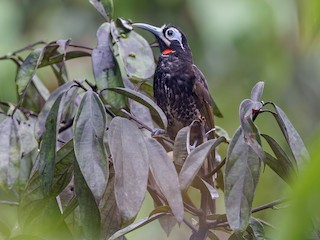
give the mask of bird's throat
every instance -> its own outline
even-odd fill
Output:
[[[167,55],[174,52],[171,48],[167,48],[163,51],[162,52],[163,55]]]

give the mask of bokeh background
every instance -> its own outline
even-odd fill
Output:
[[[319,123],[320,115],[319,107],[320,97],[320,41],[319,37],[320,21],[320,0],[237,0],[129,0],[114,0],[114,17],[128,18],[136,22],[144,22],[160,26],[167,22],[182,27],[189,41],[196,65],[202,70],[208,81],[211,92],[224,115],[223,119],[217,120],[218,124],[227,130],[231,136],[239,125],[238,108],[241,101],[250,96],[251,89],[257,81],[265,81],[264,101],[272,100],[285,111],[308,146],[318,144]],[[74,44],[92,47],[96,46],[96,32],[103,20],[87,0],[0,0],[0,56],[40,40],[48,41],[71,38]],[[265,168],[258,186],[254,207],[281,197],[289,191],[284,182],[267,168]],[[9,61],[0,61],[0,99],[15,102],[16,98],[14,79],[16,71],[15,65]],[[93,79],[90,58],[68,61],[69,73],[72,79]],[[161,230],[159,224],[155,222],[133,233],[128,234],[128,239],[166,239],[165,233]],[[284,144],[284,140],[279,134],[279,130],[270,116],[266,115],[256,120],[261,132],[277,136],[277,140]],[[281,214],[281,210],[269,210],[257,215],[271,222],[276,222],[277,214]],[[57,86],[53,76],[40,71],[39,76],[51,90]],[[190,232],[177,226],[169,239],[186,239]],[[147,200],[140,217],[147,216],[152,207]],[[223,213],[223,202],[222,197],[219,201],[219,211]],[[139,32],[149,40],[154,39],[148,33]]]

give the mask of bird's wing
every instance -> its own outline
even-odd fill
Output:
[[[196,103],[198,107],[200,110],[201,115],[206,118],[207,131],[213,129],[214,129],[215,125],[214,124],[214,118],[213,113],[212,102],[213,102],[209,92],[207,83],[205,78],[201,71],[194,65],[193,64],[193,69],[196,77],[194,86],[193,91],[196,96]]]
[[[223,116],[217,105],[208,91],[208,88],[206,80],[202,72],[194,65],[193,64],[193,69],[198,79],[201,79],[202,83],[203,81],[204,86],[206,89],[208,93],[209,102],[211,103],[211,108],[212,106],[214,116],[219,117],[217,118],[222,118]]]

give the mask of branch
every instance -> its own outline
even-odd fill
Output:
[[[288,199],[278,199],[280,200],[276,200],[266,204],[260,206],[253,209],[252,208],[252,213],[254,213],[264,210],[271,208],[273,209],[276,206],[283,203],[288,201]]]
[[[223,161],[221,161],[219,165],[214,169],[213,170],[213,171],[208,174],[203,177],[205,178],[209,178],[213,176],[215,174],[224,166],[226,162],[226,158],[224,158]]]
[[[2,200],[1,202],[0,200],[0,204],[14,206],[19,206],[19,203],[17,202],[6,201]]]
[[[154,132],[153,129],[143,123],[130,113],[124,109],[121,109],[121,113],[122,112],[128,116],[130,120],[131,119],[134,120],[136,122],[143,128],[147,130],[152,133]],[[156,135],[158,136],[154,136],[154,138],[160,138],[170,143],[174,144],[174,141],[170,139],[165,136],[161,135]]]
[[[283,203],[288,201],[288,199],[279,199],[274,201],[273,201],[255,208],[253,210],[252,208],[252,213],[254,213],[268,209],[272,209],[276,206]],[[209,223],[210,228],[213,227],[228,227],[229,225],[226,218],[226,220],[224,221],[215,220],[213,221],[207,220],[208,225]],[[272,227],[271,225],[270,227]]]

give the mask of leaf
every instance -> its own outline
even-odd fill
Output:
[[[0,123],[0,182],[0,186],[5,186],[9,188],[12,188],[16,181],[19,175],[19,171],[21,158],[20,148],[21,148],[20,138],[18,130],[18,121],[10,117],[8,117]]]
[[[149,109],[153,116],[155,116],[155,120],[156,122],[160,127],[165,129],[167,126],[167,119],[164,113],[156,103],[151,100],[151,99],[140,93],[134,90],[133,90],[126,88],[121,88],[118,87],[114,88],[108,88],[108,90],[121,94],[134,100],[149,108]]]
[[[152,138],[147,138],[146,141],[147,147],[149,154],[150,170],[155,181],[158,186],[168,202],[173,214],[178,222],[181,222],[183,219],[184,210],[181,192],[180,191],[180,186],[178,176],[174,165],[172,161],[168,156],[167,153],[159,142]]]
[[[38,143],[35,138],[34,133],[34,127],[36,119],[30,118],[29,120],[20,122],[19,132],[21,144],[21,160],[19,178],[19,182],[22,187],[26,184],[31,172],[32,166],[35,161],[38,154]]]
[[[252,88],[251,95],[251,100],[254,101],[259,102],[261,99],[263,92],[264,87],[264,83],[265,82],[261,81],[259,82]]]
[[[245,230],[249,222],[250,214],[251,216],[252,203],[256,187],[259,179],[261,164],[261,160],[254,150],[246,142],[241,128],[238,128],[229,145],[226,159],[225,176],[225,203],[227,216],[229,224],[232,230],[237,231]]]
[[[265,234],[264,227],[262,223],[257,219],[253,217],[251,217],[250,220],[249,225],[247,229],[247,232],[254,238],[252,239],[259,240],[264,240],[266,239]]]
[[[103,141],[103,137],[106,130],[106,114],[102,103],[97,94],[90,90],[85,93],[82,99],[74,120],[73,130],[74,136],[74,146],[76,158],[83,176],[97,202],[99,202],[106,188],[109,175],[109,171],[106,152]]]
[[[38,92],[45,101],[49,98],[50,94],[49,90],[46,87],[42,82],[37,76],[38,75],[35,75],[32,80],[32,82],[37,90]]]
[[[300,136],[292,124],[289,120],[284,112],[278,106],[274,104],[275,109],[278,115],[274,115],[277,121],[279,126],[285,137],[288,143],[296,161],[298,168],[299,168],[303,165],[305,161],[309,159],[309,154]]]
[[[290,185],[291,183],[289,176],[289,172],[284,171],[283,167],[279,164],[281,162],[278,159],[269,154],[270,153],[265,152],[265,157],[266,155],[265,162],[279,177],[280,177],[287,183]]]
[[[114,188],[115,178],[114,171],[110,171],[110,173],[107,187],[105,192],[99,204],[99,209],[101,216],[101,222],[102,234],[106,240],[108,238],[121,228],[121,218],[118,207],[117,206],[114,192]]]
[[[190,126],[188,126],[179,130],[179,131],[176,136],[174,141],[173,152],[173,159],[176,164],[183,165],[184,162],[188,155],[187,146],[189,143],[187,136],[190,135]]]
[[[21,98],[29,85],[32,79],[35,74],[39,64],[43,55],[43,48],[38,48],[31,52],[24,61],[19,68],[16,78],[16,83],[19,96]]]
[[[26,91],[22,105],[23,108],[27,109],[32,112],[39,113],[45,103],[45,101],[44,99],[36,87],[34,83],[34,81],[31,81],[28,88]],[[36,74],[33,78],[33,79],[37,79],[37,78]],[[39,82],[41,81],[38,78]]]
[[[239,115],[240,115],[241,128],[243,132],[244,138],[246,142],[252,149],[262,160],[264,159],[263,150],[262,151],[260,136],[257,128],[253,122],[253,112],[260,111],[258,110],[262,107],[262,103],[258,102],[255,102],[249,99],[245,99],[247,100],[242,101],[240,105]]]
[[[130,113],[134,116],[141,122],[147,126],[151,129],[154,129],[154,126],[151,114],[149,108],[131,99],[129,99]],[[143,128],[144,133],[148,135],[146,136],[150,136],[150,132],[148,130],[144,129]]]
[[[168,237],[173,229],[177,222],[174,216],[167,214],[168,215],[164,215],[158,219],[159,222],[162,228],[165,232],[167,236]],[[171,211],[170,207],[166,205],[162,205],[158,206],[156,204],[154,205],[157,206],[149,215],[149,217],[150,217],[155,214],[160,213],[170,213]]]
[[[61,94],[56,100],[53,105],[49,112],[48,117],[45,124],[45,132],[43,136],[43,140],[41,141],[39,155],[39,164],[40,162],[39,171],[41,179],[41,187],[43,192],[47,195],[51,192],[52,185],[54,174],[54,167],[56,159],[56,152],[57,130],[57,126],[59,126],[59,119],[58,115],[60,103],[62,96]]]
[[[99,210],[94,197],[82,174],[79,166],[77,161],[75,161],[74,165],[75,170],[74,171],[75,189],[79,204],[80,216],[81,225],[83,233],[86,239],[100,239],[100,232],[101,228],[100,221],[100,215]]]
[[[111,24],[111,30],[112,36],[115,43],[113,46],[115,56],[120,67],[123,67],[125,72],[130,79],[147,79],[151,78],[154,73],[155,69],[154,58],[153,53],[150,47],[148,42],[140,35],[133,31],[125,33],[125,31],[120,32],[118,31],[122,29],[116,29],[115,24]],[[117,53],[120,55],[117,57]]]
[[[193,181],[192,186],[193,186],[201,190],[205,190],[211,198],[213,200],[218,198],[219,196],[219,194],[215,188],[207,182],[201,178],[197,176],[196,176]]]
[[[43,134],[45,131],[45,125],[49,112],[57,98],[63,93],[67,92],[74,84],[73,82],[69,82],[61,86],[51,93],[50,97],[49,97],[38,116],[38,120],[35,126],[35,135],[37,139],[40,139]]]
[[[212,240],[219,240],[219,238],[213,231],[209,231],[208,234],[208,238]]]
[[[111,47],[110,49],[111,42],[110,27],[110,23],[103,23],[100,27],[97,32],[97,37],[98,43],[96,48],[92,52],[92,59],[93,71],[97,87],[101,92],[104,102],[108,104],[117,109],[124,108],[126,103],[123,96],[117,94],[113,92],[103,91],[109,87],[116,87],[123,86],[122,79],[119,79],[119,75],[116,63],[113,54]]]
[[[212,150],[213,151],[220,143],[225,141],[225,137],[221,137],[217,139],[212,139],[205,142],[195,148],[189,155],[185,161],[183,165],[179,175],[179,179],[181,190],[186,190],[189,186],[196,175],[203,164],[205,160]]]
[[[51,216],[49,210],[54,211],[55,214],[59,213],[58,218],[61,217],[60,211],[56,203],[56,197],[69,183],[73,174],[73,163],[75,159],[73,148],[73,142],[71,141],[63,146],[57,153],[56,161],[54,172],[54,177],[52,187],[51,195],[47,196],[42,192],[39,174],[38,171],[34,173],[28,182],[27,185],[22,194],[18,211],[18,215],[19,225],[24,229],[31,229],[31,232],[40,231],[48,235],[49,230],[52,231],[59,222],[54,214]],[[61,232],[61,227],[56,230]],[[53,223],[52,221],[57,221]]]
[[[278,164],[281,169],[282,167],[282,171],[285,175],[280,177],[287,179],[287,178],[290,172],[291,173],[295,171],[295,170],[291,161],[289,157],[284,151],[278,143],[271,137],[265,134],[261,134],[261,136],[265,138],[268,143],[273,151],[278,161],[277,162],[277,166]]]
[[[113,0],[89,0],[89,1],[96,9],[105,19],[107,21],[111,21],[113,14]]]
[[[161,212],[163,213],[158,213],[153,215],[149,217],[144,218],[137,221],[118,231],[109,238],[108,240],[115,240],[124,235],[141,227],[157,219],[162,216],[166,215],[168,213]]]
[[[115,170],[115,194],[117,203],[121,216],[128,221],[135,217],[140,208],[146,192],[149,168],[147,147],[142,134],[137,125],[127,119],[119,117],[114,117],[109,125],[108,138],[109,146]]]
[[[231,139],[230,138],[227,131],[219,126],[216,125],[215,128],[215,134],[219,137],[225,137],[227,142],[230,142]]]

